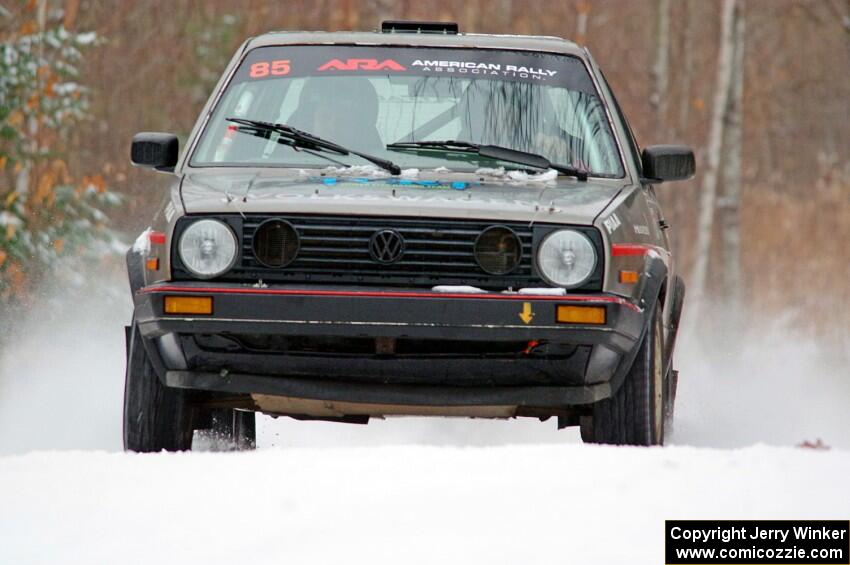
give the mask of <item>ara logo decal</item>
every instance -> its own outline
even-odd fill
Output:
[[[621,222],[616,213],[612,213],[608,218],[603,221],[603,225],[604,225],[609,235],[613,233],[615,230],[621,226]]]
[[[320,71],[351,71],[362,70],[377,71],[381,70],[398,71],[403,71],[407,69],[395,61],[390,59],[384,60],[380,62],[375,59],[348,59],[344,61],[338,59],[334,59],[324,64],[317,69]]]

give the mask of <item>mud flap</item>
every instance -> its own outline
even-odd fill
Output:
[[[139,289],[145,285],[144,264],[144,259],[141,254],[131,249],[125,254],[129,284],[132,296]]]
[[[672,297],[673,302],[672,304],[669,329],[664,350],[666,363],[665,374],[668,378],[672,376],[672,362],[678,330],[680,326],[680,320],[684,302],[685,292],[685,285],[682,277],[676,276],[674,282],[674,287]]]
[[[665,417],[668,422],[672,419],[674,411],[675,401],[678,383],[678,379],[679,375],[677,370],[671,370],[666,379],[666,390],[667,400],[664,405],[665,413]]]

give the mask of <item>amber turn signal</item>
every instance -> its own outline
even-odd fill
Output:
[[[208,315],[213,313],[213,302],[212,297],[167,296],[164,299],[164,310],[166,314],[201,314]]]
[[[159,269],[159,259],[157,258],[151,258],[146,260],[146,266],[147,270],[154,271],[160,270]]]
[[[587,324],[601,325],[606,323],[606,311],[605,307],[599,306],[585,306],[559,305],[557,308],[557,322],[562,323]]]
[[[621,270],[619,273],[619,279],[621,284],[634,284],[638,282],[639,278],[639,274],[637,271],[633,271]]]

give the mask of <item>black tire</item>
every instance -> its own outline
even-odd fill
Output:
[[[677,370],[671,369],[667,377],[665,388],[665,420],[664,424],[665,428],[665,435],[669,435],[672,433],[674,424],[674,413],[676,396],[678,384],[678,377],[679,375]]]
[[[144,349],[135,322],[129,331],[127,349],[127,361],[124,402],[123,430],[124,450],[139,452],[182,451],[191,449],[193,432],[192,425],[192,410],[187,398],[187,391],[166,387],[161,383]]]
[[[672,368],[672,363],[678,331],[680,324],[681,315],[683,308],[686,289],[685,284],[681,276],[677,276],[674,280],[674,291],[672,295],[672,299],[670,311],[670,324],[665,351],[666,359],[670,368]]]
[[[256,448],[256,416],[254,412],[224,408],[215,408],[207,411],[204,415],[205,425],[203,429],[213,443],[228,450],[251,450]]]
[[[665,402],[664,355],[663,331],[661,307],[658,305],[650,320],[648,329],[640,345],[640,349],[623,383],[613,396],[593,405],[592,416],[581,428],[582,438],[585,442],[619,445],[637,445],[641,446],[662,445],[664,441]]]

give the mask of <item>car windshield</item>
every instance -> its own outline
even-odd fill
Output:
[[[330,165],[326,155],[296,149],[279,142],[277,133],[250,135],[227,119],[238,118],[286,124],[350,149],[391,160],[405,168],[432,169],[442,167],[459,171],[473,171],[483,167],[524,168],[519,165],[472,153],[434,147],[387,148],[388,144],[449,140],[498,146],[541,155],[551,162],[584,171],[593,176],[623,177],[623,166],[604,107],[583,62],[575,57],[543,53],[487,50],[334,46],[278,46],[257,48],[248,53],[233,76],[204,131],[191,161],[191,166],[237,166],[324,167]],[[344,165],[368,164],[355,155],[329,155]]]

